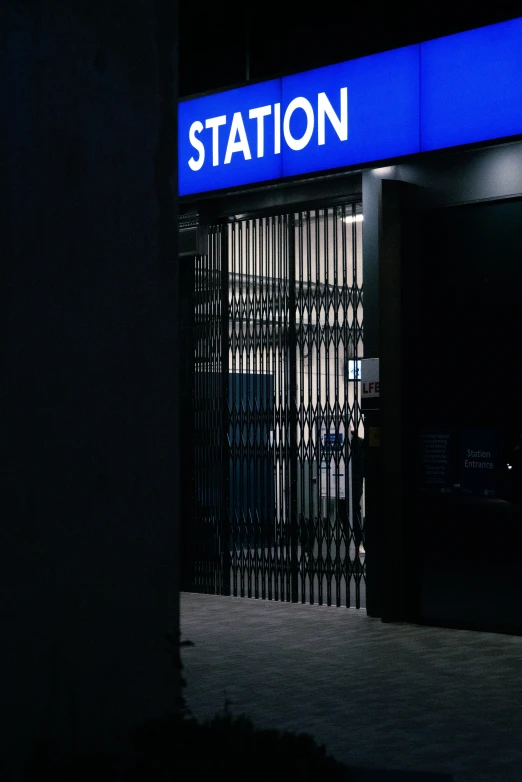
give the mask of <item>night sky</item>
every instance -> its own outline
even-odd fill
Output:
[[[244,3],[234,0],[227,3],[202,4],[182,0],[179,11],[180,27],[180,96],[185,96],[235,85],[246,80],[246,30],[249,29],[250,80],[259,80],[321,66],[505,20],[522,14],[522,3],[478,3],[473,7],[466,3],[419,2],[415,5],[399,0],[388,4],[331,0],[326,3],[317,3],[317,11],[311,15],[309,4],[295,0],[265,0],[260,4]]]

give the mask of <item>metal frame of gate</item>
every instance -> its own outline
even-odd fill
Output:
[[[209,227],[208,253],[184,263],[185,308],[182,325],[185,349],[184,434],[184,510],[182,552],[182,588],[186,590],[269,599],[365,607],[363,422],[359,402],[358,360],[363,356],[362,219],[360,202],[271,216],[226,221]]]

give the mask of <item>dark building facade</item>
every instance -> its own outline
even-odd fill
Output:
[[[0,593],[2,624],[2,711],[0,777],[7,780],[37,778],[59,778],[53,762],[63,763],[70,753],[102,750],[127,755],[129,729],[178,706],[180,693],[176,642],[179,625],[177,522],[177,386],[176,187],[177,24],[175,3],[134,2],[124,9],[118,4],[7,1],[1,6],[2,50],[1,86],[4,99],[2,193],[2,311],[5,321],[2,384],[3,415],[2,530]],[[175,640],[169,651],[166,633]]]
[[[186,289],[184,378],[185,442],[195,442],[186,452],[183,545],[183,585],[189,589],[264,598],[355,606],[381,618],[521,632],[517,606],[521,594],[518,485],[515,448],[520,436],[522,375],[516,350],[521,318],[519,274],[522,179],[522,122],[517,82],[522,21],[512,21],[308,72],[183,101],[179,113],[180,251]]]

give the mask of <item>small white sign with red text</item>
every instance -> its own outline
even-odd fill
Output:
[[[361,362],[361,379],[362,383],[361,388],[361,397],[364,398],[380,397],[379,366],[379,358],[372,358],[370,359],[363,359]]]

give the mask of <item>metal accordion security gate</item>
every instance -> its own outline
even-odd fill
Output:
[[[183,504],[182,588],[186,590],[287,601],[365,607],[364,494],[363,423],[359,402],[359,365],[363,352],[362,229],[361,204],[353,203],[274,216],[231,220],[209,227],[208,254],[195,257],[186,267],[182,284],[190,288],[182,325],[186,355],[184,406],[184,492],[191,498]]]

